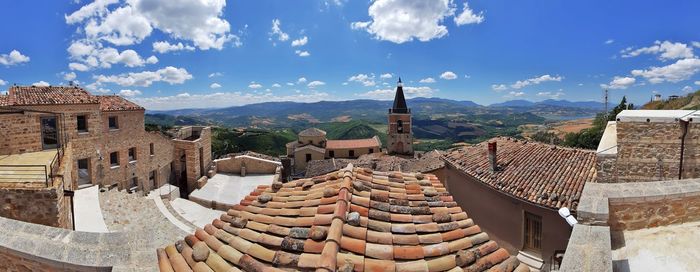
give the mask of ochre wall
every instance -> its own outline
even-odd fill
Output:
[[[281,164],[265,160],[252,158],[243,156],[240,156],[231,158],[233,157],[215,160],[217,171],[221,173],[240,174],[241,172],[241,167],[242,163],[245,163],[246,169],[246,174],[274,174],[277,167],[281,166]]]

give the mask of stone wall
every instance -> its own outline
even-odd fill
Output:
[[[681,160],[681,138],[683,130],[680,122],[617,122],[617,137],[618,149],[616,165],[614,172],[617,182],[631,182],[678,179]],[[688,132],[686,138],[683,159],[683,178],[695,178],[700,177],[700,132],[700,126],[691,122],[688,126]]]
[[[617,156],[613,154],[614,155],[604,155],[598,154],[596,158],[596,182],[603,183],[611,183],[620,182],[617,178],[617,173],[616,169],[617,161]]]
[[[182,169],[182,164],[179,159],[184,155],[187,186],[188,193],[192,191],[197,187],[196,185],[199,178],[206,174],[212,161],[211,152],[211,129],[208,127],[197,127],[200,131],[200,137],[194,140],[186,140],[176,139],[172,140],[174,144],[174,159],[175,157],[174,164],[177,169]],[[200,152],[203,156],[200,162]],[[187,127],[183,129],[188,129]]]
[[[386,149],[389,154],[413,154],[412,118],[410,114],[389,114],[388,119],[388,133],[387,138]],[[403,133],[397,133],[397,123],[400,119],[403,124]]]
[[[62,188],[51,187],[47,188],[18,188],[4,187],[0,189],[0,216],[28,222],[50,226],[61,227],[65,227],[62,222],[62,214],[66,212],[61,210],[63,198]]]
[[[13,114],[0,114],[0,140],[0,155],[18,154],[24,152],[31,152],[41,150],[40,135],[39,115],[30,113],[25,114],[19,113],[15,113]]]
[[[587,272],[591,271],[602,272],[612,272],[613,268],[611,254],[611,245],[610,228],[603,226],[590,226],[577,224],[574,227],[561,265],[559,271],[566,272]]]
[[[277,167],[281,166],[281,162],[267,160],[249,156],[243,155],[242,156],[230,157],[222,159],[218,159],[214,161],[216,165],[217,172],[222,173],[237,174],[241,174],[241,166],[245,163],[246,170],[246,174],[272,174],[276,172]]]

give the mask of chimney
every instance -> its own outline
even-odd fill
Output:
[[[488,156],[490,168],[492,172],[498,171],[497,170],[497,142],[493,141],[495,142],[489,142],[488,145]]]
[[[286,183],[291,175],[291,158],[290,158],[286,156],[281,156],[282,170],[282,172],[280,178],[283,183]]]

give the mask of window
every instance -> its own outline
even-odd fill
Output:
[[[118,167],[119,165],[119,156],[118,152],[114,152],[110,153],[110,165],[113,167]]]
[[[108,119],[109,129],[118,129],[119,127],[118,122],[118,118],[115,116],[110,116]]]
[[[527,212],[525,212],[524,233],[524,249],[541,250],[542,225],[541,221],[541,217]]]
[[[399,133],[403,133],[403,122],[402,120],[398,120],[397,123],[397,132]]]
[[[349,150],[349,157],[355,157],[355,155],[354,150]]]
[[[333,150],[330,150],[329,152],[329,156],[330,158],[334,158],[334,154],[335,155]]]
[[[369,151],[370,155],[372,153],[374,153],[374,152],[373,148],[370,148]]]
[[[137,159],[136,152],[136,148],[134,147],[130,148],[129,147],[128,154],[128,158],[130,162],[132,161],[136,161]]]
[[[80,133],[84,132],[88,132],[87,116],[85,115],[80,115],[76,117],[77,121],[77,131]]]
[[[150,143],[149,147],[150,153],[151,156],[155,155],[154,148],[154,143]]]
[[[306,162],[309,162],[312,158],[311,154],[304,154],[306,155],[305,160],[306,158]]]
[[[137,177],[133,177],[129,186],[129,192],[136,192],[138,189],[138,179]]]

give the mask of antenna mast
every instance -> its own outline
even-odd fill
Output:
[[[605,118],[607,121],[608,117],[608,91],[607,87],[604,91],[604,98],[605,113]]]

